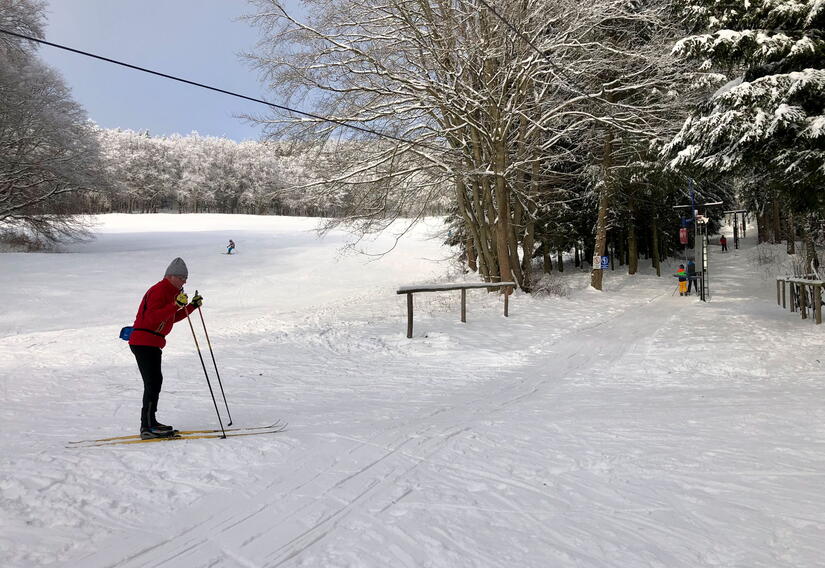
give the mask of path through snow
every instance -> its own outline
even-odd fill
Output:
[[[710,303],[672,295],[674,279],[608,274],[605,294],[585,289],[586,275],[568,272],[571,298],[539,299],[517,294],[505,320],[495,295],[472,294],[466,326],[459,323],[453,293],[425,298],[413,341],[404,337],[403,299],[392,294],[396,285],[415,283],[426,265],[435,279],[444,269],[422,260],[442,254],[421,228],[395,256],[370,265],[351,257],[327,266],[323,287],[300,272],[309,259],[331,257],[330,245],[291,233],[294,272],[277,269],[277,245],[262,248],[258,263],[239,266],[233,282],[243,288],[240,315],[224,305],[206,312],[236,424],[255,426],[280,416],[291,423],[288,432],[273,436],[78,450],[63,449],[63,442],[88,432],[87,423],[131,426],[138,389],[130,359],[116,343],[101,362],[99,350],[75,336],[98,331],[54,322],[0,338],[0,362],[11,404],[3,418],[35,428],[34,416],[48,412],[43,438],[25,443],[5,432],[0,438],[3,505],[13,515],[2,525],[0,558],[22,567],[61,560],[65,566],[162,567],[385,566],[790,567],[823,565],[820,551],[825,518],[825,413],[823,409],[821,330],[777,308],[745,249],[712,256],[714,296]],[[209,408],[184,329],[175,331],[167,349],[163,409],[180,426],[202,426]],[[231,274],[212,269],[209,295],[228,302]],[[70,356],[80,364],[63,379],[84,385],[78,393],[56,381],[59,367]],[[106,254],[105,233],[90,258],[93,264]],[[151,233],[133,236],[156,244]],[[24,269],[30,254],[12,266]]]

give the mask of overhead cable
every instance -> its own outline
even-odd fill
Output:
[[[420,142],[410,140],[377,131],[338,120],[291,108],[286,106],[208,85],[113,59],[30,36],[0,28],[0,32],[12,36],[46,45],[128,68],[198,87],[254,102],[262,104],[285,111],[342,127],[356,130],[368,134],[438,151],[442,151],[445,149]]]

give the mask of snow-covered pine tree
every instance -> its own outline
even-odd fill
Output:
[[[697,166],[711,171],[762,175],[763,183],[781,191],[793,210],[809,212],[820,208],[825,200],[825,39],[825,4],[820,0],[746,0],[719,2],[712,0],[691,0],[684,6],[695,33],[679,41],[673,49],[676,54],[698,62],[697,76],[706,81],[709,76],[724,84],[696,109],[666,148],[675,167]]]

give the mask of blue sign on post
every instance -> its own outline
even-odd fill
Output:
[[[609,260],[609,256],[601,256],[601,263],[600,268],[603,270],[609,269],[610,265]]]

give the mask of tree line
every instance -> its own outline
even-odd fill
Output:
[[[87,193],[90,211],[140,213],[174,210],[183,213],[237,213],[337,217],[343,214],[347,206],[347,194],[318,191],[318,187],[336,166],[339,155],[350,151],[347,142],[330,142],[324,145],[311,145],[272,141],[268,142],[245,141],[241,142],[197,134],[154,137],[144,131],[96,129],[96,135],[101,151],[101,160],[107,186],[100,191]]]

